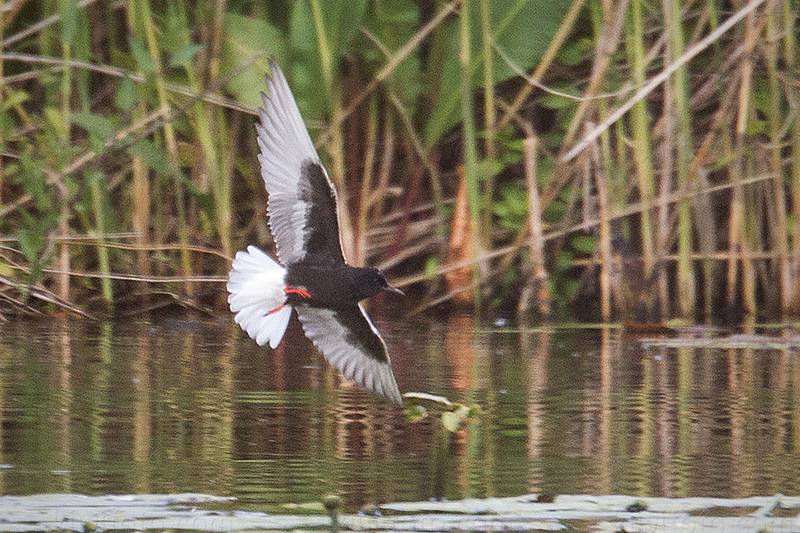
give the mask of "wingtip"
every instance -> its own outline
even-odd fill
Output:
[[[401,407],[405,406],[404,405],[402,397],[402,396],[397,388],[395,390],[392,395],[386,397],[391,401],[391,402]]]
[[[403,406],[403,401],[393,372],[390,367],[388,376],[385,380],[380,394],[396,405]]]

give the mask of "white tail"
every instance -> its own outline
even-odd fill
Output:
[[[248,246],[247,251],[238,251],[233,261],[227,288],[229,294],[228,301],[231,311],[236,313],[235,320],[261,347],[268,343],[272,349],[276,348],[282,339],[291,316],[292,308],[286,304],[285,283],[285,269],[266,254],[255,246]]]

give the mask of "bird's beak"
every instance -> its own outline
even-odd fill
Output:
[[[391,285],[387,285],[387,286],[384,290],[387,292],[392,292],[398,294],[405,297],[405,293],[401,290]]]

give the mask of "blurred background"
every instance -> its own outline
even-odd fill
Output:
[[[683,329],[673,344],[643,339],[632,327],[792,318],[800,306],[800,10],[797,0],[640,0],[216,0],[8,0],[0,8],[0,494],[79,492],[84,494],[198,492],[236,496],[242,508],[273,511],[339,493],[348,511],[373,502],[520,495],[528,492],[733,497],[798,492],[800,420],[796,329],[744,327],[745,335],[728,338],[711,329]],[[254,126],[270,58],[281,64],[338,193],[343,244],[350,263],[376,265],[409,296],[372,301],[370,313],[386,340],[401,391],[434,394],[439,400],[407,399],[406,413],[343,381],[304,337],[295,320],[277,350],[259,348],[232,322],[224,286],[233,253],[251,243],[272,251]],[[626,327],[532,329],[527,318],[544,321],[618,321]]]
[[[410,294],[408,310],[466,308],[492,318],[528,317],[639,322],[763,319],[795,314],[800,304],[800,80],[798,4],[790,1],[424,0],[125,1],[15,0],[2,4],[0,56],[0,310],[4,316],[63,310],[97,316],[176,308],[210,316],[226,311],[224,283],[231,255],[249,243],[272,249],[265,215],[266,195],[258,169],[254,113],[271,57],[282,66],[339,195],[344,248],[351,263],[377,265]]]

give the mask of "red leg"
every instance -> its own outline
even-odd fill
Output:
[[[283,304],[267,312],[268,315],[272,314],[279,311],[280,310],[285,307],[286,304]]]
[[[311,299],[311,294],[303,287],[286,287],[283,291],[287,294],[296,294],[306,299]]]

